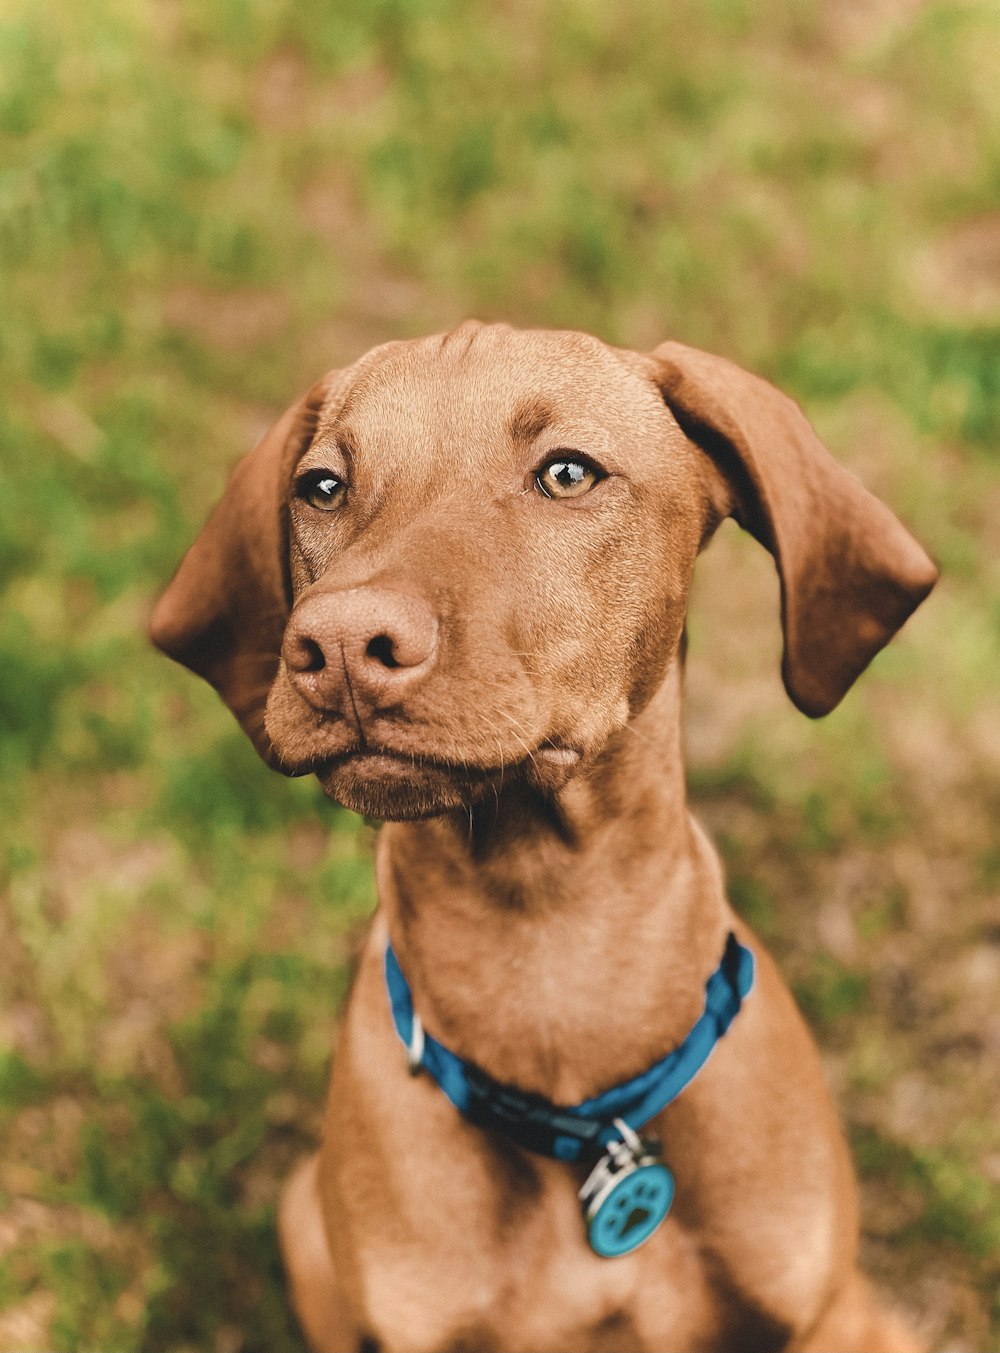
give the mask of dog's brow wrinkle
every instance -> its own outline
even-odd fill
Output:
[[[554,415],[552,408],[543,398],[533,396],[520,401],[516,406],[508,422],[508,429],[512,439],[516,442],[531,442],[553,421]]]
[[[332,428],[329,433],[324,436],[324,441],[329,440],[341,451],[350,471],[358,454],[358,438],[352,429],[337,423]]]
[[[454,340],[464,338],[465,342],[461,350],[453,350],[449,355],[456,359],[460,359],[466,355],[483,327],[479,322],[470,320],[464,322],[448,333],[442,335],[439,348],[439,353],[443,353],[446,348],[453,344]]]
[[[338,444],[343,455],[349,479],[353,480],[355,467],[358,457],[358,451],[357,440],[352,436],[342,438],[338,438]]]
[[[331,430],[331,434],[334,440],[340,445],[348,447],[353,450],[357,447],[358,440],[356,431],[339,419],[333,426]]]

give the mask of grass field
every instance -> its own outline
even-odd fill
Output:
[[[722,847],[734,901],[775,951],[819,1038],[863,1177],[866,1265],[940,1349],[1000,1351],[1000,452],[1000,6],[892,0],[677,0],[590,1],[346,0],[324,7],[286,0],[89,0],[85,6],[5,0],[0,9],[0,728],[0,1349],[289,1353],[301,1347],[285,1306],[272,1227],[278,1182],[315,1133],[345,965],[372,902],[371,831],[306,784],[269,774],[211,691],[147,649],[147,611],[222,484],[225,470],[302,386],[378,341],[448,327],[466,315],[583,329],[641,348],[673,335],[766,373],[802,401],[831,449],[902,515],[943,566],[941,586],[833,717],[814,725],[797,714],[780,689],[777,585],[769,556],[730,527],[701,562],[690,622],[688,753],[694,806]]]

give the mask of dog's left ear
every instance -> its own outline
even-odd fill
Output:
[[[287,512],[287,494],[292,470],[313,437],[322,405],[339,373],[333,372],[289,408],[252,451],[235,466],[223,495],[153,611],[150,636],[159,649],[209,681],[229,706],[265,761],[274,768],[281,769],[264,727],[264,707],[278,667],[282,639],[291,604]]]
[[[858,676],[928,594],[938,575],[934,563],[888,508],[830,456],[795,403],[770,384],[724,359],[669,341],[649,354],[662,395],[686,435],[706,452],[723,479],[728,511],[773,554],[780,576],[784,641],[783,680],[794,703],[811,718],[824,715],[836,706]]]

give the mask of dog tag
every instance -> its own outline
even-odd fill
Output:
[[[650,1238],[667,1216],[673,1200],[675,1186],[672,1172],[657,1159],[655,1147],[641,1139],[622,1120],[615,1120],[624,1140],[610,1144],[579,1192],[591,1247],[600,1257],[618,1257],[632,1252]]]

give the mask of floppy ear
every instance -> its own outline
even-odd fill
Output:
[[[281,769],[263,725],[266,701],[278,667],[281,642],[291,603],[286,500],[291,472],[313,436],[321,406],[338,374],[334,371],[287,411],[252,451],[235,466],[223,495],[153,611],[150,630],[154,645],[210,682],[229,706],[265,761]]]
[[[818,718],[834,708],[867,665],[930,591],[938,575],[935,565],[889,509],[828,454],[796,403],[768,383],[724,359],[669,341],[650,354],[662,395],[684,432],[708,454],[728,486],[730,513],[773,554],[780,576],[784,642],[783,679],[791,699],[807,715]]]

